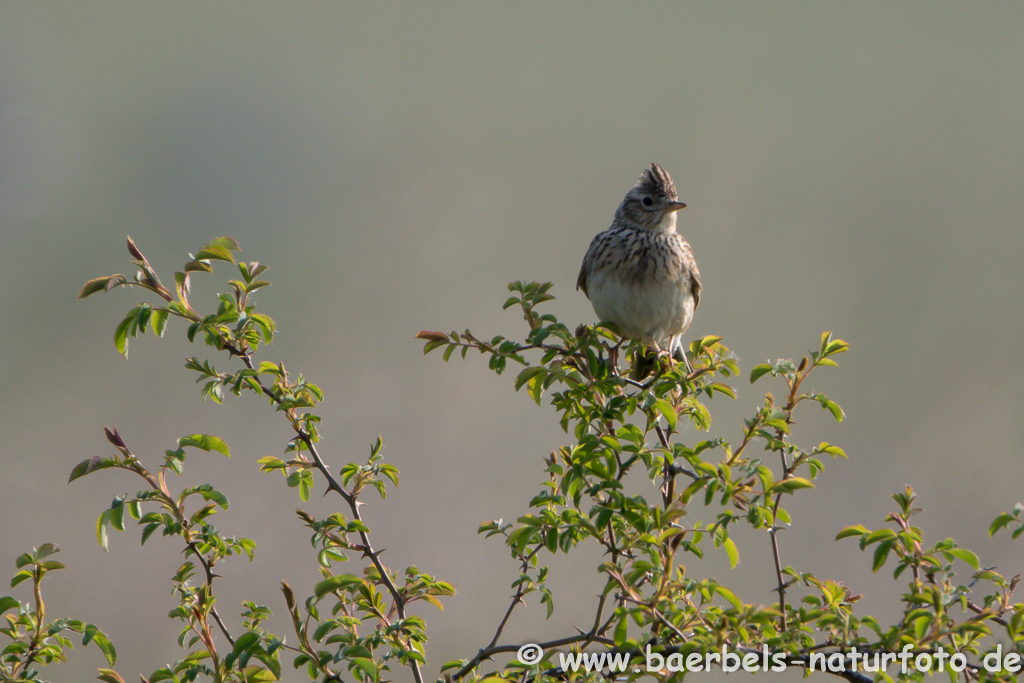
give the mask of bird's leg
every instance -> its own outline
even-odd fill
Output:
[[[672,370],[674,366],[674,360],[672,351],[671,340],[668,350],[663,350],[658,342],[654,342],[653,348],[656,353],[655,360],[655,365],[658,369],[660,375],[660,368],[661,370],[660,362],[662,359],[666,359],[668,364],[668,369]]]
[[[611,369],[613,376],[619,377],[618,362],[618,352],[627,339],[620,337],[619,341],[612,347],[608,348],[609,354],[609,361],[611,365]]]
[[[689,361],[681,340],[681,335],[676,335],[672,337],[670,344],[670,351],[669,355],[670,359],[675,358],[677,351],[680,358],[684,363],[687,369],[687,375],[693,374],[693,369]]]

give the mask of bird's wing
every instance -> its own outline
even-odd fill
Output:
[[[593,238],[588,248],[581,266],[576,285],[576,290],[582,290],[589,300],[588,283],[588,266],[597,258],[601,245],[603,237],[606,237],[606,233],[600,233]]]
[[[576,290],[582,290],[589,300],[589,295],[587,289],[587,264],[585,259],[579,273],[576,285]]]
[[[691,274],[691,290],[694,301],[694,306],[695,310],[699,304],[702,287],[699,271],[694,263]]]

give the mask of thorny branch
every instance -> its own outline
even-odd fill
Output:
[[[320,455],[310,433],[295,426],[296,435],[303,443],[313,459],[314,464],[326,481],[328,488],[340,495],[349,507],[353,518],[362,523],[362,518],[357,496],[350,493],[337,481]],[[407,618],[406,601],[380,558],[381,551],[375,550],[366,531],[358,530],[363,554],[370,559],[392,599],[399,617],[402,621]],[[250,353],[240,351],[232,346],[229,351],[240,358],[248,369],[255,370]],[[263,394],[278,405],[282,403],[281,399],[256,377]],[[418,662],[411,660],[409,666],[417,683],[423,683],[422,673]],[[294,417],[294,409],[288,408],[289,416]],[[293,418],[293,426],[298,424]]]

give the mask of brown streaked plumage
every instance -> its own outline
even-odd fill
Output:
[[[689,243],[676,232],[676,212],[687,205],[679,201],[672,178],[660,166],[652,163],[626,195],[617,209],[611,226],[593,239],[586,253],[576,284],[590,300],[601,321],[614,323],[625,337],[640,340],[649,347],[674,353],[682,350],[680,338],[691,323],[702,289],[700,275]]]

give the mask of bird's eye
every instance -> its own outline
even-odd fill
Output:
[[[642,201],[642,203],[646,206],[650,206],[653,204],[653,200],[649,197],[644,197]]]

